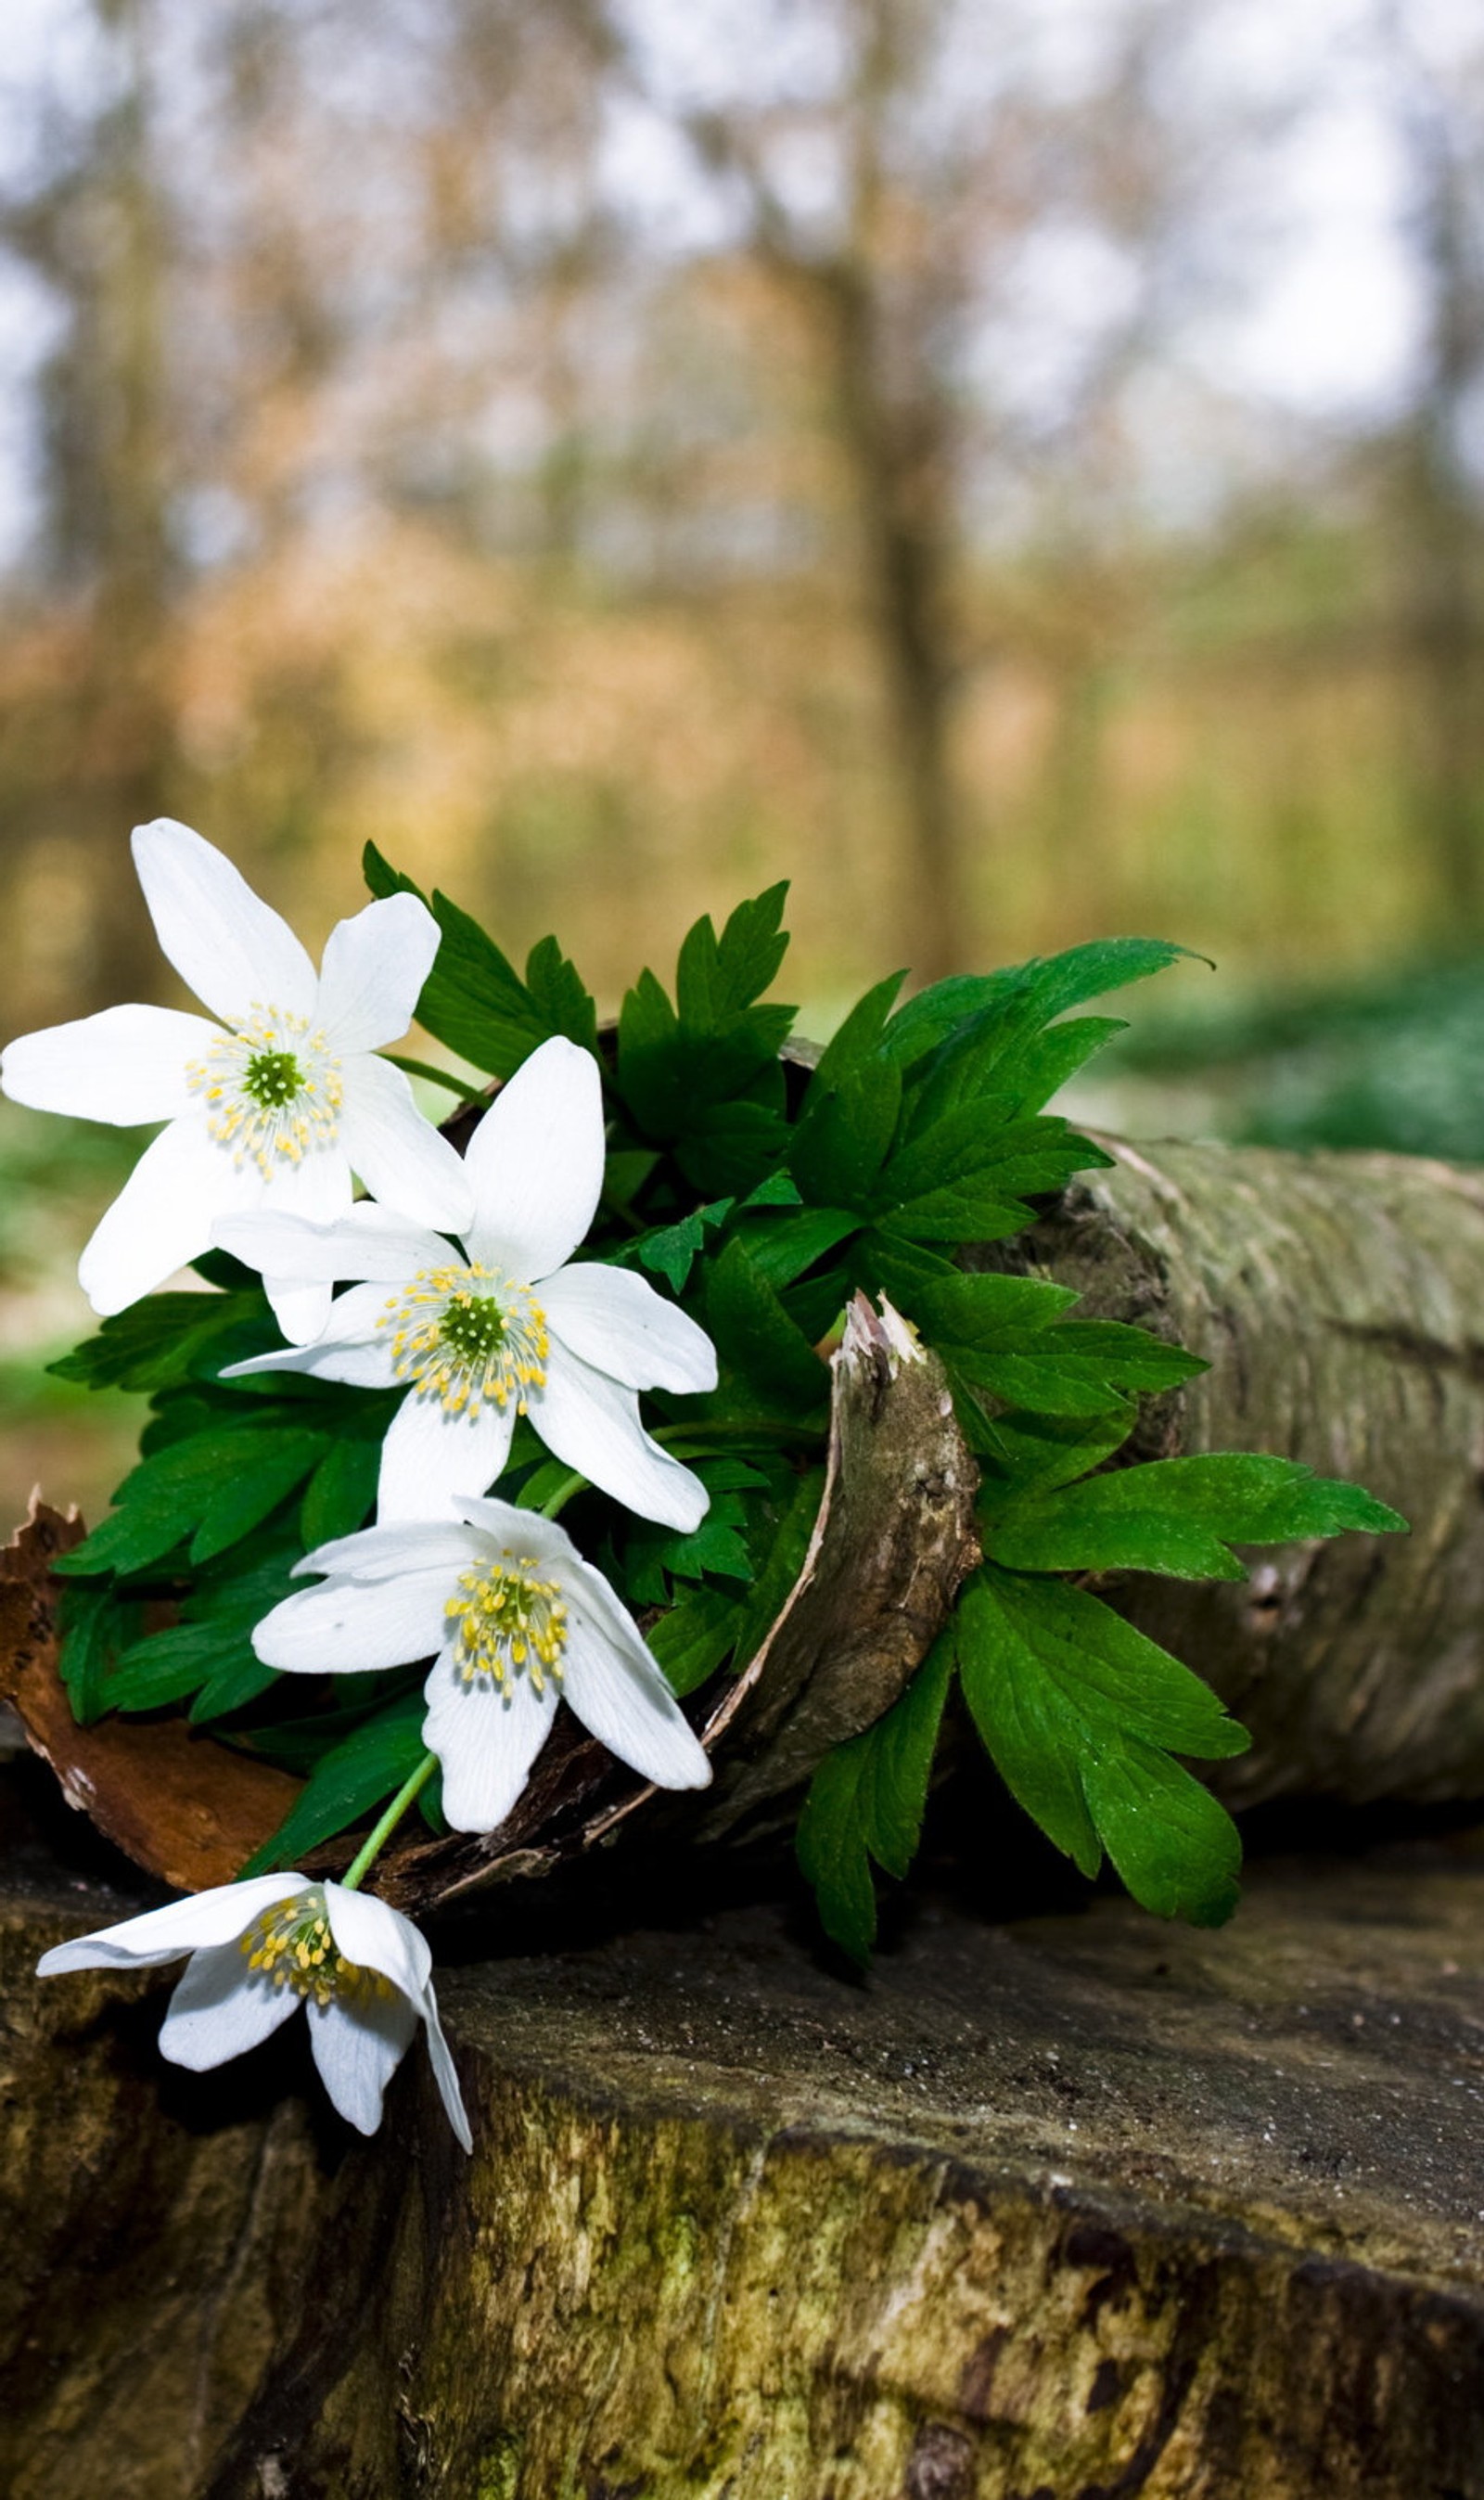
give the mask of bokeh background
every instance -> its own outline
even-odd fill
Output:
[[[555,927],[607,1003],[701,911],[789,875],[801,1022],[822,1033],[854,991],[902,962],[921,980],[1118,931],[1172,936],[1217,960],[1143,994],[1088,1108],[1131,1127],[1484,1154],[1484,21],[1475,0],[5,0],[0,64],[0,824],[6,1034],[170,988],[126,865],[129,825],[169,811],[220,842],[313,943],[358,900],[362,840],[480,912],[511,953]],[[136,1142],[0,1109],[0,1504],[14,1516],[34,1479],[95,1507],[122,1465],[133,1418],[48,1382],[44,1363],[81,1328],[75,1252]]]

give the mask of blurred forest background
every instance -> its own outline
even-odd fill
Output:
[[[554,927],[607,1002],[695,917],[786,873],[806,1030],[899,962],[922,980],[1117,931],[1173,936],[1218,960],[1149,1000],[1090,1107],[1131,1125],[1484,1155],[1484,16],[1468,0],[7,0],[0,78],[0,855],[7,904],[6,1033],[169,989],[126,861],[130,824],[168,811],[219,842],[315,944],[359,895],[362,839],[482,914],[511,953]],[[39,1365],[82,1324],[71,1269],[85,1225],[138,1143],[5,1111],[0,1148],[0,1389],[12,1425],[0,1495],[105,1489],[119,1468]]]

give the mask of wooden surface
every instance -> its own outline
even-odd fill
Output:
[[[1247,1906],[1221,1935],[1171,1929],[1110,1898],[1079,1914],[998,1924],[942,1895],[920,1906],[864,1986],[822,1963],[791,1901],[716,1908],[623,1930],[528,1925],[518,1895],[485,1896],[444,1938],[443,1999],[476,2130],[472,2162],[452,2146],[417,2050],[393,2087],[383,2135],[365,2145],[326,2115],[292,2035],[213,2078],[163,2069],[151,2046],[169,1974],[30,1979],[38,1950],[131,1906],[33,1850],[15,1859],[0,1920],[0,2486],[16,2500],[385,2500],[396,2493],[462,2500],[1471,2500],[1484,2493],[1484,1862],[1463,1842],[1255,1871]]]

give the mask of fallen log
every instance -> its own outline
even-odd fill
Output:
[[[1484,2196],[1478,2178],[1484,1862],[1439,1850],[1339,1868],[1259,1867],[1239,1918],[1219,1935],[1168,1928],[1111,1898],[1082,1915],[996,1925],[932,1899],[864,1986],[819,1965],[785,1905],[767,1902],[648,1924],[611,1939],[543,1933],[522,1951],[441,1975],[443,2008],[475,2129],[471,2161],[452,2145],[419,2048],[395,2078],[379,2138],[348,2139],[314,2097],[301,2023],[235,2066],[199,2079],[159,2065],[153,2043],[169,1973],[33,1979],[38,1952],[132,1906],[56,1867],[0,1878],[0,2487],[15,2500],[379,2500],[395,2493],[474,2500],[1029,2500],[1124,2492],[1153,2499],[1484,2496]]]
[[[1136,1321],[1179,1340],[1209,1363],[1209,1372],[1146,1407],[1135,1448],[1145,1457],[1241,1447],[1270,1451],[1361,1482],[1410,1520],[1410,1537],[1347,1537],[1255,1554],[1248,1582],[1203,1586],[1130,1577],[1114,1600],[1143,1628],[1203,1674],[1254,1734],[1251,1754],[1203,1772],[1234,1807],[1288,1793],[1435,1801],[1484,1795],[1484,1174],[1426,1160],[1376,1154],[1297,1154],[1199,1144],[1139,1146],[1103,1138],[1113,1168],[1083,1176],[1033,1230],[1006,1246],[1008,1262],[1078,1289],[1090,1314]]]

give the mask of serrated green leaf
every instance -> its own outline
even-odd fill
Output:
[[[139,1640],[121,1655],[107,1681],[104,1697],[106,1708],[126,1712],[147,1712],[185,1698],[233,1659],[251,1654],[247,1632],[211,1622],[181,1623]]]
[[[645,1640],[677,1699],[697,1690],[722,1665],[735,1648],[743,1610],[736,1598],[711,1589],[701,1588],[689,1593],[649,1629]]]
[[[906,1876],[918,1844],[934,1755],[953,1662],[952,1635],[941,1635],[894,1706],[871,1727],[834,1749],[814,1774],[798,1826],[797,1847],[801,1867],[814,1891],[822,1924],[833,1940],[860,1963],[868,1960],[875,1934],[875,1901],[870,1859],[899,1879]]]
[[[369,842],[362,857],[366,882],[376,897],[410,891],[427,903],[441,930],[441,946],[417,1003],[416,1021],[460,1057],[494,1075],[508,1079],[542,1041],[578,1025],[568,1036],[592,1046],[581,1000],[587,995],[552,938],[543,941],[530,958],[542,995],[534,994],[478,922],[440,892],[425,897],[412,879],[394,870]]]
[[[736,1202],[731,1199],[723,1199],[698,1208],[677,1223],[652,1232],[637,1243],[636,1255],[643,1266],[665,1276],[677,1297],[685,1288],[695,1259],[703,1249],[707,1231],[722,1224]]]
[[[122,1647],[132,1636],[139,1610],[120,1602],[112,1587],[74,1582],[59,1589],[57,1606],[59,1648],[58,1670],[69,1696],[74,1716],[80,1726],[88,1726],[108,1707],[107,1685]]]
[[[563,953],[555,937],[547,936],[531,950],[526,967],[526,988],[534,1007],[545,1030],[546,1036],[561,1036],[597,1055],[598,1021],[596,1003],[573,963]]]
[[[279,1829],[242,1867],[239,1879],[291,1864],[312,1849],[348,1829],[394,1793],[410,1776],[426,1751],[421,1732],[427,1708],[420,1692],[401,1697],[364,1723],[321,1759]]]
[[[299,1525],[306,1551],[357,1530],[367,1520],[376,1500],[381,1447],[380,1441],[348,1434],[334,1441],[315,1468],[305,1493]]]
[[[270,1350],[279,1336],[265,1297],[257,1290],[239,1294],[162,1293],[149,1296],[104,1321],[98,1332],[46,1367],[51,1375],[94,1389],[116,1388],[137,1392],[167,1388],[214,1375],[216,1368],[238,1353]],[[250,1341],[241,1348],[225,1341],[246,1332]]]
[[[1035,1571],[1146,1569],[1175,1577],[1240,1579],[1245,1571],[1233,1546],[1324,1537],[1346,1530],[1391,1533],[1406,1527],[1399,1515],[1353,1484],[1320,1477],[1298,1463],[1261,1454],[1222,1453],[1152,1462],[986,1506],[986,1553],[1013,1569]]]
[[[885,1046],[900,1067],[911,1068],[972,1018],[1015,1003],[1043,1026],[1067,1011],[1163,970],[1183,957],[1206,962],[1184,947],[1161,940],[1124,938],[1094,941],[1049,959],[1038,959],[986,975],[958,975],[940,982],[906,1003],[886,1030]]]
[[[789,1167],[804,1199],[815,1207],[850,1206],[865,1210],[874,1204],[875,1184],[896,1132],[902,1098],[901,1072],[888,1061],[870,1062],[827,1090],[810,1091],[810,1102],[793,1135]]]
[[[809,1206],[767,1218],[740,1219],[734,1231],[757,1270],[779,1292],[862,1228],[859,1215],[841,1208]]]
[[[907,973],[899,971],[878,982],[852,1007],[820,1056],[805,1099],[806,1114],[812,1103],[855,1074],[875,1055]]]
[[[242,1469],[212,1493],[191,1541],[190,1561],[199,1565],[237,1544],[273,1512],[313,1472],[327,1454],[325,1436],[317,1431],[287,1429],[280,1431],[258,1431],[245,1446]]]
[[[989,1564],[974,1574],[960,1596],[956,1636],[962,1689],[986,1746],[1016,1799],[1090,1879],[1105,1847],[1136,1898],[1159,1912],[1216,1924],[1235,1906],[1236,1835],[1223,1810],[1168,1755],[1218,1760],[1245,1750],[1248,1738],[1205,1685],[1094,1596],[1062,1581],[1026,1579]]]
[[[764,1397],[779,1400],[788,1410],[806,1414],[820,1406],[828,1396],[829,1374],[740,1241],[731,1241],[710,1268],[707,1280],[707,1324],[723,1364]]]

